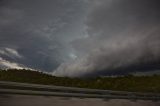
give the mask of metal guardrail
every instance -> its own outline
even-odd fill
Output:
[[[22,83],[12,82],[0,81],[0,93],[17,94],[34,95],[38,95],[55,96],[60,96],[75,97],[92,98],[99,98],[116,99],[139,99],[156,100],[160,100],[160,94],[148,93],[131,92],[119,91],[106,90],[92,89],[82,88],[70,87],[56,86],[46,85],[34,84]]]

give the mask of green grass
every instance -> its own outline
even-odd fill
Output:
[[[57,77],[42,73],[42,72],[27,70],[21,70],[12,69],[8,70],[0,70],[0,81],[10,81],[28,83],[32,83],[50,85],[64,86],[75,87],[85,88],[100,89],[114,90],[123,91],[128,91],[143,92],[147,92],[160,93],[160,75],[146,76],[130,76],[132,75],[121,77],[115,77],[93,78],[85,79],[75,78],[61,77]]]

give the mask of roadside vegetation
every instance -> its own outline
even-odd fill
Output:
[[[102,89],[111,90],[124,91],[143,92],[147,92],[160,93],[160,75],[146,76],[134,76],[130,75],[121,77],[107,77],[89,78],[76,78],[60,77],[56,77],[51,75],[36,71],[26,70],[25,69],[21,70],[14,69],[10,69],[8,70],[0,70],[0,81],[10,81],[28,83],[42,84],[49,85],[65,86],[72,87],[88,88],[97,89]]]

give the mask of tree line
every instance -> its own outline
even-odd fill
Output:
[[[146,76],[136,76],[130,75],[126,76],[108,77],[87,78],[78,78],[60,77],[52,76],[52,75],[41,72],[23,69],[20,70],[16,69],[9,69],[7,70],[0,70],[0,80],[3,81],[10,81],[28,83],[32,83],[48,85],[66,86],[71,87],[89,88],[94,89],[102,89],[111,90],[126,91],[145,92],[149,92],[160,93],[160,75]]]

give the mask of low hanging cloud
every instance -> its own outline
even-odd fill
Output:
[[[19,53],[16,49],[10,48],[1,48],[0,51],[0,68],[3,69],[30,69],[32,68],[27,68],[27,67],[17,62],[19,61],[16,60],[23,59],[23,56],[19,54]]]
[[[20,55],[15,49],[9,48],[4,48],[0,50],[0,55],[9,56],[7,57],[16,58],[20,58],[24,57]]]
[[[1,69],[23,69],[27,68],[17,63],[12,62],[5,60],[4,59],[0,57],[0,65]]]
[[[84,38],[78,39],[72,42],[72,47],[79,53],[83,53],[74,61],[61,64],[53,73],[53,75],[62,76],[76,77],[85,76],[94,76],[116,74],[114,75],[123,74],[127,74],[137,72],[145,72],[149,71],[151,72],[156,70],[160,70],[160,10],[160,1],[156,0],[102,0],[96,1],[92,4],[86,23],[87,27],[88,37]]]

